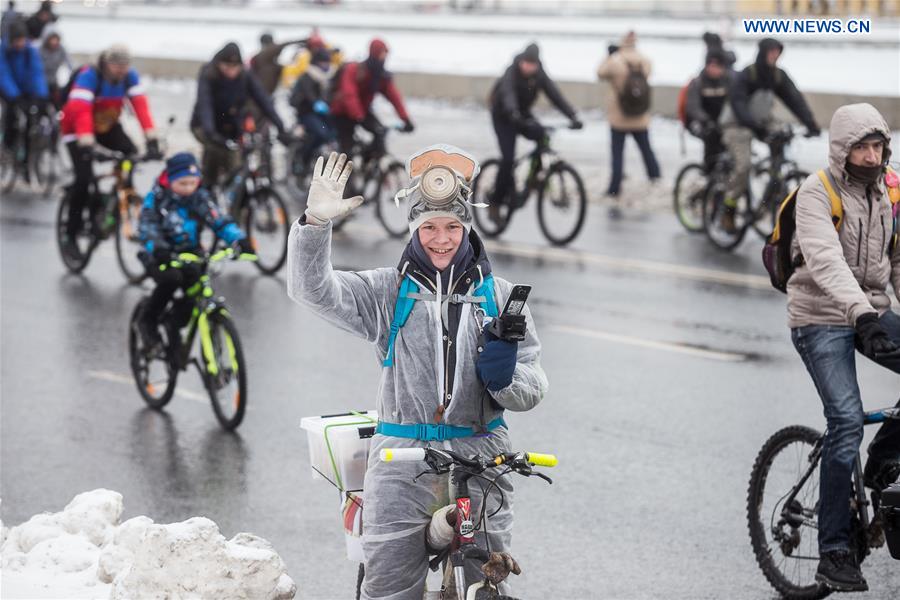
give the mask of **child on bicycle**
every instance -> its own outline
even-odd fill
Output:
[[[202,271],[197,264],[184,264],[175,269],[169,264],[182,252],[200,253],[204,250],[200,245],[200,234],[204,226],[211,227],[217,238],[233,246],[238,253],[255,253],[246,235],[230,217],[220,212],[211,193],[204,187],[200,187],[200,168],[194,154],[183,152],[169,157],[165,169],[150,192],[146,196],[140,218],[139,233],[145,248],[141,255],[150,276],[157,284],[150,296],[139,323],[139,329],[146,345],[152,347],[160,342],[157,324],[159,316],[178,288],[186,289],[198,281]]]

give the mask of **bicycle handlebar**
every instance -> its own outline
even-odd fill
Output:
[[[184,264],[208,262],[213,263],[228,259],[252,261],[258,260],[257,254],[240,253],[236,253],[233,248],[228,247],[218,251],[212,254],[203,256],[192,253],[179,253],[176,259],[169,262],[170,267],[177,268]]]
[[[491,467],[507,464],[513,467],[527,465],[549,467],[555,467],[558,463],[557,456],[550,454],[524,452],[500,454],[488,460],[478,457],[468,459],[450,451],[431,448],[385,448],[380,451],[379,457],[382,462],[411,462],[441,459],[470,468],[484,470]]]

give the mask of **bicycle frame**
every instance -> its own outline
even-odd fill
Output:
[[[207,373],[214,376],[218,374],[219,370],[209,326],[209,316],[214,313],[228,314],[223,298],[215,296],[206,267],[206,265],[222,260],[230,255],[228,250],[222,250],[210,256],[198,281],[184,291],[185,297],[193,302],[192,313],[184,336],[178,338],[181,345],[177,349],[177,367],[183,371],[190,362],[189,356],[195,337],[199,332],[202,357],[205,362]],[[197,255],[189,253],[181,253],[176,260],[169,263],[171,267],[178,268],[183,263],[196,263],[202,261]],[[232,364],[236,364],[234,346],[230,338],[226,337],[227,347]]]
[[[781,514],[782,521],[788,522],[793,528],[802,524],[813,527],[817,525],[804,514],[798,515],[790,511],[797,495],[819,465],[822,449],[827,431],[818,440],[808,458],[809,465],[800,480],[794,486],[785,499]],[[863,472],[859,453],[857,453],[853,477],[858,514],[864,531],[868,529],[870,522],[869,514],[867,508],[870,504],[865,495],[864,487],[861,483],[863,479]],[[871,411],[864,413],[864,426],[882,423],[891,419],[900,419],[900,408],[892,407]]]

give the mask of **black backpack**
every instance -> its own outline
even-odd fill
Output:
[[[618,93],[618,99],[623,113],[628,116],[641,116],[649,110],[651,101],[651,90],[645,74],[640,64],[636,65],[626,62],[629,71],[624,83],[622,90]]]
[[[94,90],[93,90],[95,98],[99,94],[103,81],[102,75],[97,68],[91,65],[82,65],[72,71],[66,83],[60,90],[60,102],[59,106],[64,106],[68,101],[70,93],[78,76],[81,74],[85,67],[97,70],[97,81]]]

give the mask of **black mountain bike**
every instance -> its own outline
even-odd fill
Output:
[[[456,519],[453,539],[450,546],[434,556],[430,562],[430,567],[434,572],[442,568],[444,577],[440,592],[426,592],[425,599],[454,600],[516,600],[509,596],[500,594],[497,587],[498,581],[492,581],[486,577],[483,581],[467,581],[464,566],[468,560],[473,560],[482,566],[490,560],[490,553],[476,545],[473,534],[485,526],[488,497],[493,488],[498,491],[500,499],[496,511],[502,507],[505,501],[502,490],[495,482],[501,478],[512,473],[528,477],[536,476],[552,484],[552,479],[534,470],[535,466],[552,467],[557,465],[557,458],[552,455],[522,452],[506,453],[490,458],[475,456],[467,458],[448,450],[433,448],[400,448],[396,449],[382,449],[379,459],[386,462],[412,461],[425,463],[429,467],[418,476],[450,474],[450,486],[454,493]],[[469,481],[473,478],[485,483],[480,516],[472,515]],[[360,564],[357,583],[357,600],[359,600],[365,573],[364,565]],[[492,468],[503,468],[501,472],[492,478],[483,474]]]
[[[33,104],[25,108],[7,105],[7,110],[14,110],[19,134],[11,149],[4,148],[0,149],[0,189],[5,193],[12,191],[18,178],[37,186],[46,197],[51,194],[61,175],[61,161],[58,144],[59,138],[59,129],[56,114],[40,109],[39,105]]]
[[[789,426],[777,432],[766,441],[755,460],[749,484],[747,505],[750,540],[756,559],[767,580],[785,598],[792,600],[812,600],[826,597],[832,590],[815,580],[819,558],[818,547],[819,466],[824,438],[823,433],[804,426]],[[860,564],[872,549],[885,544],[881,520],[871,520],[868,500],[864,489],[861,463],[858,456],[847,502],[852,511],[851,547]],[[900,408],[894,407],[864,413],[864,424],[869,425],[881,423],[888,419],[900,419]],[[878,493],[872,493],[873,514],[879,514]]]
[[[79,273],[87,267],[94,251],[101,242],[114,236],[117,262],[129,283],[140,283],[146,276],[145,267],[138,257],[140,245],[138,228],[143,199],[135,190],[133,176],[138,164],[148,160],[157,160],[156,157],[130,157],[118,152],[95,150],[93,160],[97,162],[114,162],[114,167],[110,173],[95,176],[89,187],[89,196],[82,209],[81,227],[70,244],[68,228],[70,207],[70,196],[68,186],[64,191],[57,213],[56,235],[61,258],[66,268],[73,273]]]
[[[712,171],[703,204],[703,228],[709,240],[719,249],[730,251],[742,242],[748,230],[753,228],[762,239],[767,239],[774,229],[778,208],[789,192],[803,183],[810,173],[798,169],[797,163],[786,157],[786,150],[795,134],[789,125],[771,134],[767,141],[770,151],[769,156],[757,162],[752,166],[750,178],[763,177],[767,182],[762,193],[756,196],[749,181],[744,195],[731,207],[726,206],[726,193],[731,169],[718,164]]]
[[[158,331],[163,344],[147,348],[137,325],[147,299],[141,300],[133,311],[129,326],[129,349],[131,370],[140,395],[151,408],[160,410],[169,403],[174,393],[178,374],[192,365],[197,368],[220,425],[227,430],[233,430],[240,425],[245,413],[247,402],[247,374],[242,347],[236,327],[224,304],[224,298],[215,296],[208,271],[210,265],[228,259],[255,260],[255,255],[242,254],[238,257],[230,247],[206,257],[184,252],[168,264],[167,268],[179,268],[186,264],[199,264],[203,271],[198,282],[170,302],[158,321]],[[199,350],[193,355],[195,338],[199,332]],[[185,326],[188,330],[182,335],[181,331]]]
[[[290,222],[285,202],[278,190],[273,186],[269,177],[270,165],[266,162],[269,155],[268,144],[262,133],[253,129],[242,134],[239,144],[228,147],[241,152],[241,165],[226,177],[222,190],[223,201],[218,202],[245,231],[258,256],[257,267],[264,273],[270,275],[275,273],[284,265],[287,254],[287,242],[290,229]]]
[[[547,135],[535,145],[533,151],[516,159],[513,172],[517,175],[524,171],[523,166],[528,165],[524,181],[516,181],[507,199],[494,209],[497,218],[493,220],[484,209],[474,211],[474,219],[480,231],[488,238],[496,238],[508,228],[513,213],[523,207],[532,194],[537,194],[537,209],[539,225],[545,237],[554,245],[563,246],[575,239],[583,226],[587,207],[587,197],[582,179],[574,167],[560,157],[550,146],[550,135],[556,128],[545,127]],[[490,205],[500,165],[500,159],[490,159],[481,164],[481,171],[473,183],[473,197],[476,202]]]

